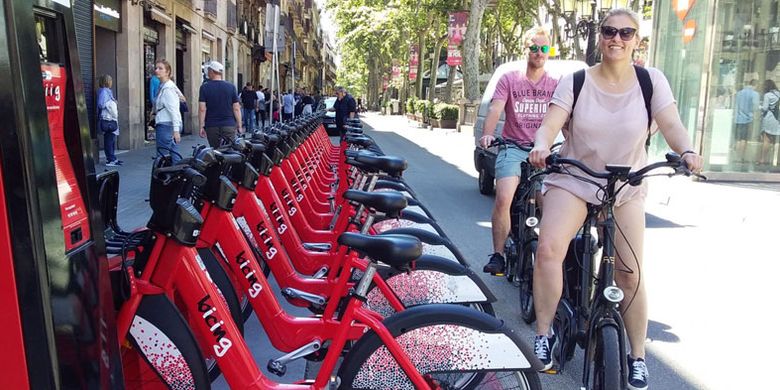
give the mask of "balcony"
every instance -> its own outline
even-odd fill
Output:
[[[217,0],[204,0],[203,3],[203,10],[206,16],[212,19],[212,20],[216,20],[218,16],[217,5]]]
[[[230,1],[227,5],[227,28],[229,32],[235,33],[237,29],[238,25],[237,12],[237,6],[234,1]]]

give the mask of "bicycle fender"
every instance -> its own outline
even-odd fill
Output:
[[[423,244],[423,254],[435,255],[466,265],[467,263],[463,256],[449,239],[432,232],[414,228],[395,228],[380,234],[404,234],[411,235],[418,238]]]
[[[411,308],[387,318],[382,322],[422,375],[433,372],[510,370],[519,371],[534,371],[543,367],[528,344],[522,341],[518,334],[505,326],[503,322],[491,316],[458,305],[428,305]],[[345,358],[338,372],[342,384],[356,388],[376,388],[415,389],[373,329],[355,344]]]
[[[438,235],[438,234],[429,232],[424,230],[411,228],[398,228],[396,229],[392,229],[382,233],[383,234],[403,234],[415,236],[419,239],[424,243],[432,245],[446,245],[451,242],[447,239]]]
[[[389,272],[385,276],[385,281],[405,307],[409,307],[439,303],[451,304],[488,303],[496,302],[496,298],[478,276],[471,269],[446,259],[435,256],[425,255],[415,261],[415,269],[411,271],[393,273]],[[379,288],[373,288],[367,295],[366,306],[384,317],[392,315],[395,311]]]
[[[392,229],[403,228],[411,228],[424,230],[433,233],[440,234],[433,224],[418,222],[404,217],[399,219],[389,218],[373,223],[372,227],[378,234]],[[403,212],[403,217],[411,213]]]

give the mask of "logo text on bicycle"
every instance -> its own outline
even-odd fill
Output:
[[[202,318],[215,339],[215,344],[213,347],[214,352],[217,357],[223,357],[232,346],[232,341],[226,337],[226,332],[223,327],[224,321],[221,320],[216,316],[217,308],[213,306],[210,296],[207,295],[199,301],[197,307],[198,311],[202,314]]]

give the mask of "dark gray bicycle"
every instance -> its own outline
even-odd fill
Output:
[[[614,218],[614,204],[618,193],[628,185],[637,186],[647,177],[655,176],[694,175],[706,180],[703,176],[691,172],[678,154],[668,153],[665,161],[657,162],[633,172],[630,166],[618,165],[606,165],[606,172],[595,172],[577,160],[562,158],[555,154],[548,156],[546,173],[552,172],[570,175],[584,181],[598,185],[602,195],[600,205],[588,205],[588,213],[580,234],[574,239],[564,262],[564,289],[553,323],[553,331],[559,336],[558,348],[553,352],[562,372],[566,362],[572,359],[577,344],[585,350],[585,355],[582,382],[583,389],[616,390],[626,388],[628,370],[626,340],[624,324],[619,308],[625,295],[622,289],[616,285],[614,276],[616,256],[614,244],[616,231],[619,227]],[[598,265],[592,260],[598,248],[590,232],[593,226],[600,228],[601,261]],[[672,169],[664,173],[650,173],[663,168]],[[598,184],[593,178],[607,180],[605,185]],[[625,262],[629,272],[633,272]]]

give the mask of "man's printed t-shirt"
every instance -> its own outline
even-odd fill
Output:
[[[505,110],[505,121],[502,133],[503,138],[516,140],[522,142],[533,142],[537,131],[547,110],[549,102],[552,97],[558,83],[557,79],[550,77],[546,71],[541,79],[535,83],[528,79],[524,71],[512,71],[503,75],[497,85],[492,99],[506,101]]]

